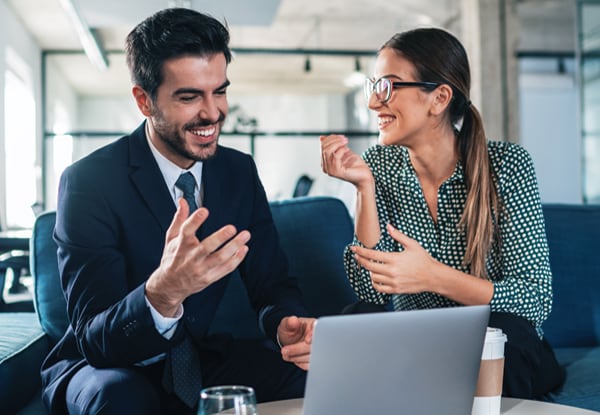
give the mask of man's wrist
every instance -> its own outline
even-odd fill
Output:
[[[180,310],[181,302],[171,300],[165,295],[158,290],[153,290],[149,280],[147,281],[145,287],[145,293],[146,297],[149,302],[162,316],[167,317],[175,317]]]

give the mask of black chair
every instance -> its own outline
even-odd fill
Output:
[[[292,197],[295,198],[299,197],[308,196],[310,190],[314,181],[312,178],[305,174],[302,174],[298,179],[296,183],[294,191]]]
[[[22,283],[20,279],[23,274],[28,273],[29,267],[29,254],[27,251],[15,250],[0,252],[0,312],[5,311],[33,311],[32,301],[30,297],[20,300],[8,302],[4,297],[5,286],[6,282],[7,271],[10,270],[12,274],[12,281],[8,291],[9,294],[18,294],[27,292],[27,287]]]
[[[28,298],[24,301],[11,301],[11,304],[7,304],[4,294],[7,276],[7,271],[10,270],[12,275],[11,285],[8,290],[8,294],[16,294],[27,293],[28,289],[21,281],[22,276],[29,273],[29,256],[28,247],[23,245],[23,241],[16,242],[15,238],[11,237],[2,238],[2,242],[0,245],[0,311],[33,311],[32,299]],[[0,226],[0,231],[4,230]]]

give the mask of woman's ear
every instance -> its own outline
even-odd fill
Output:
[[[438,115],[444,112],[451,102],[453,98],[453,90],[449,85],[445,84],[440,84],[432,93],[436,95],[434,95],[434,100],[432,105],[431,110],[434,115]]]
[[[151,116],[152,102],[147,92],[138,85],[134,85],[132,89],[132,93],[139,109],[145,117]]]

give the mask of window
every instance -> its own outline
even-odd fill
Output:
[[[596,1],[579,1],[579,34],[578,38],[580,72],[582,136],[584,153],[583,164],[584,201],[590,203],[600,203],[600,123],[598,116],[600,109],[600,3]]]
[[[8,228],[25,228],[32,227],[35,217],[31,207],[37,200],[36,155],[36,109],[33,88],[33,78],[29,67],[12,49],[7,48],[7,64],[5,74],[4,120],[5,170],[5,205],[6,224]]]

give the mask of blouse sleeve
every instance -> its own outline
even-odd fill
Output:
[[[378,304],[387,304],[391,297],[389,294],[383,294],[375,290],[373,286],[369,271],[360,266],[354,257],[353,252],[349,249],[353,246],[359,246],[364,247],[355,233],[352,243],[345,248],[344,255],[344,266],[350,283],[360,300],[371,303]],[[384,192],[376,171],[374,171],[373,166],[378,163],[383,163],[384,161],[379,159],[376,148],[371,148],[365,152],[362,156],[372,170],[375,179],[376,193],[376,202],[378,214],[380,230],[382,236],[373,249],[379,251],[390,252],[397,251],[401,248],[391,237],[386,230],[386,225],[389,221],[389,216],[385,208],[385,202],[383,204]]]
[[[494,294],[490,304],[492,311],[514,313],[531,321],[535,326],[540,327],[549,314],[552,306],[552,277],[549,261],[549,251],[546,237],[544,220],[536,176],[532,159],[525,149],[517,145],[510,145],[507,156],[500,167],[497,177],[502,206],[499,221],[499,255],[502,271],[501,275],[492,277],[494,284]]]

